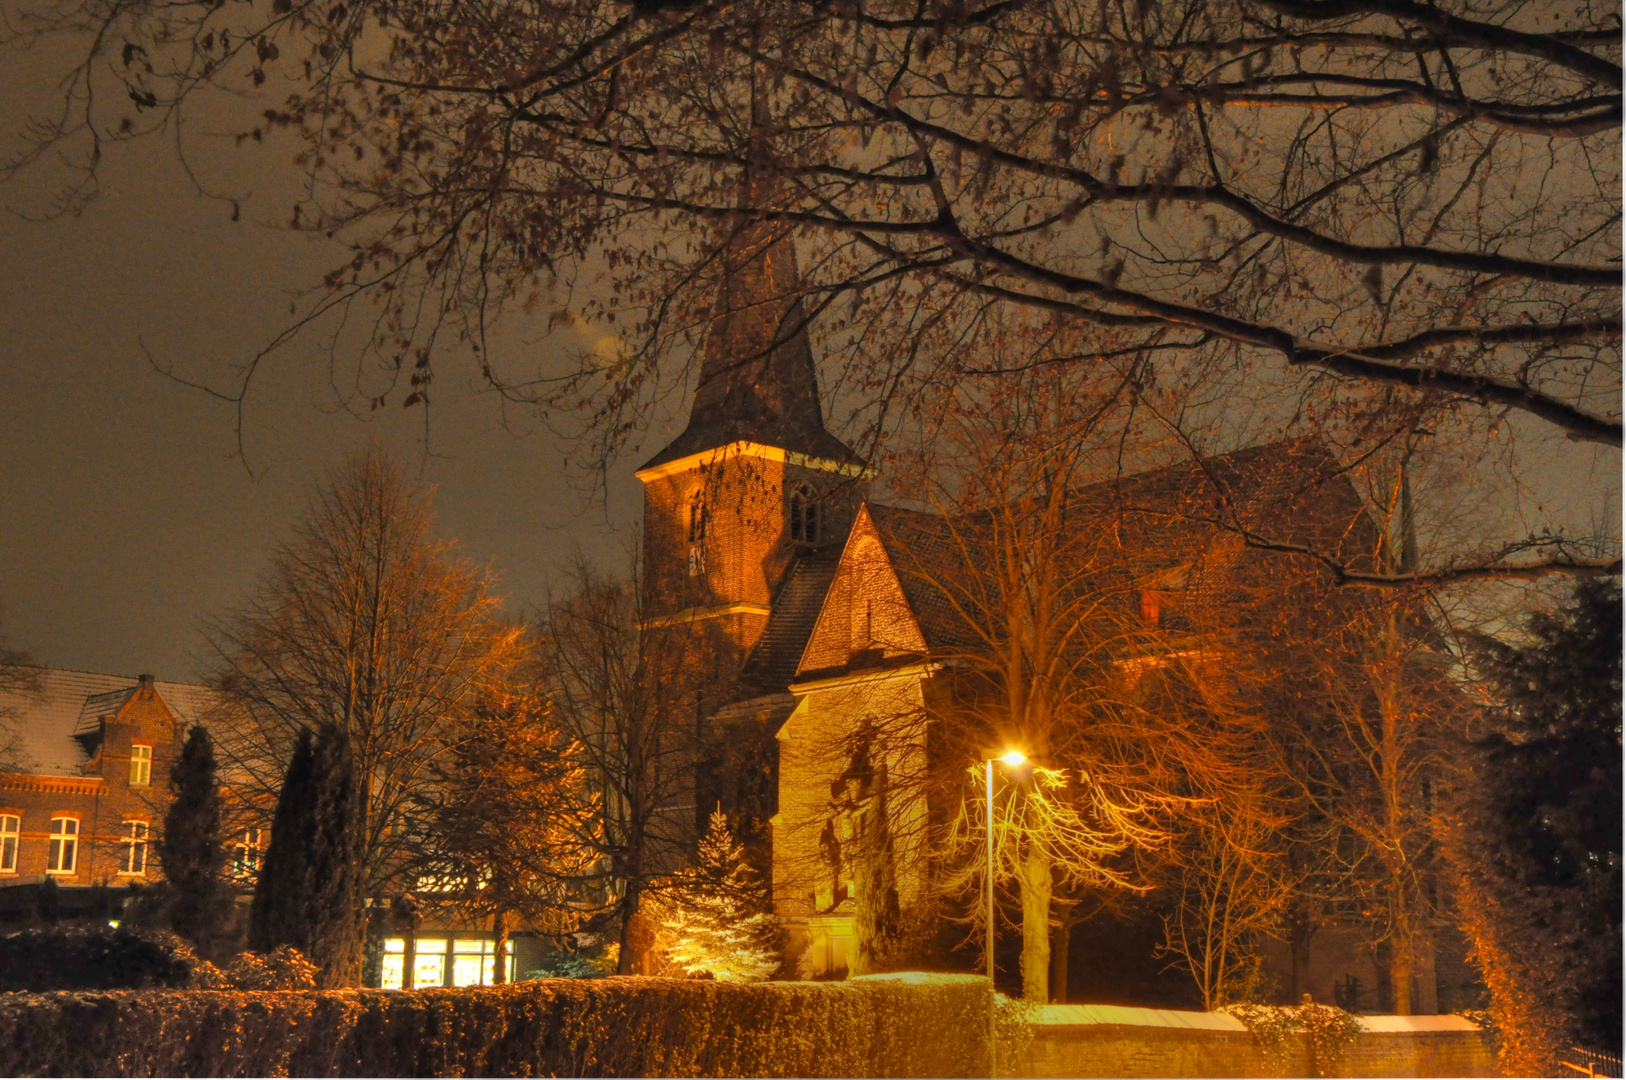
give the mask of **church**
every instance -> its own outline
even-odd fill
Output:
[[[901,778],[928,768],[935,750],[924,718],[965,688],[950,657],[976,647],[977,634],[942,583],[964,568],[951,557],[955,527],[939,515],[876,503],[869,498],[870,466],[826,428],[792,241],[757,225],[730,244],[688,424],[681,434],[636,472],[644,490],[644,640],[679,666],[704,669],[694,737],[702,750],[693,793],[698,829],[711,808],[721,806],[771,880],[773,911],[785,934],[785,977],[838,977],[852,967],[861,885],[847,855],[878,829],[887,837],[887,905],[904,915],[927,893],[930,859],[925,848],[937,809],[901,793]],[[1159,665],[1160,650],[1178,650],[1188,604],[1248,605],[1239,581],[1263,573],[1234,532],[1198,523],[1217,494],[1250,520],[1293,524],[1293,540],[1346,554],[1382,544],[1361,500],[1329,453],[1311,442],[1274,445],[1096,485],[1081,497],[1099,507],[1103,535],[1134,556],[1095,585],[1152,632],[1120,662],[1125,679]],[[1270,950],[1297,1000],[1302,991],[1331,1002],[1340,979],[1378,986],[1386,979],[1385,965],[1368,944],[1330,930],[1321,934],[1317,962],[1308,961],[1310,946]],[[1413,975],[1415,1011],[1432,1012],[1443,1003],[1431,957]],[[881,760],[860,760],[855,731],[892,729]],[[879,796],[876,776],[892,775],[893,797]]]

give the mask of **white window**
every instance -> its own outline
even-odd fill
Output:
[[[253,880],[257,877],[262,847],[261,828],[246,828],[240,835],[233,849],[231,872],[234,879]]]
[[[0,873],[15,873],[17,869],[18,850],[20,835],[20,819],[17,815],[0,814]]]
[[[135,744],[131,750],[129,782],[131,787],[144,787],[150,784],[152,756],[152,749],[151,745]]]
[[[64,816],[52,818],[48,852],[47,871],[53,874],[72,875],[76,871],[79,824],[78,818]]]
[[[149,833],[149,822],[136,820],[128,820],[123,823],[122,851],[119,862],[119,875],[144,876],[147,857],[147,849]]]

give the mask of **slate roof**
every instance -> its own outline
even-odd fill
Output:
[[[1133,553],[1133,560],[1109,566],[1102,574],[1136,573],[1142,581],[1188,564],[1201,552],[1211,572],[1241,557],[1241,543],[1214,544],[1235,534],[1216,532],[1211,521],[1237,519],[1245,527],[1284,541],[1310,544],[1354,560],[1371,549],[1371,523],[1358,496],[1340,476],[1338,461],[1316,440],[1297,440],[1253,447],[1231,454],[1085,485],[1074,494],[1104,543]],[[967,566],[980,558],[976,551],[988,514],[970,513],[949,519],[940,514],[869,503],[868,507],[929,648],[943,649],[975,648],[981,641],[939,583],[968,581]],[[1113,584],[1103,575],[1094,586],[1105,589]]]
[[[842,545],[832,544],[800,555],[774,599],[767,625],[745,664],[741,678],[742,689],[750,694],[784,693],[793,679],[840,561]]]
[[[744,440],[842,464],[862,465],[860,457],[825,429],[801,292],[793,240],[779,227],[758,223],[732,242],[725,259],[725,272],[708,332],[699,380],[688,426],[674,441],[640,468],[648,468]]]
[[[90,757],[85,741],[75,736],[97,732],[101,718],[115,714],[139,684],[138,677],[38,667],[38,692],[28,693],[0,690],[0,716],[17,737],[17,769],[36,775],[79,776]],[[208,712],[213,696],[205,686],[156,680],[153,687],[185,727],[200,722]]]

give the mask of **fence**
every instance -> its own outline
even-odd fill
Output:
[[[1622,1064],[1620,1055],[1590,1050],[1578,1047],[1571,1047],[1566,1056],[1576,1058],[1576,1061],[1565,1060],[1560,1063],[1573,1070],[1575,1074],[1588,1077],[1605,1077],[1618,1078],[1622,1077]]]

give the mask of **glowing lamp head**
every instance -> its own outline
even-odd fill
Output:
[[[1017,766],[1023,764],[1026,760],[1025,756],[1019,751],[1012,750],[1003,755],[999,760],[1009,766]]]

